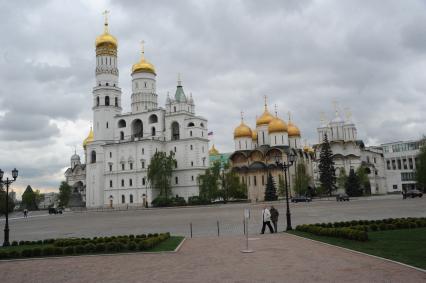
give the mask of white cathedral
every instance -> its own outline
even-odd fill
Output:
[[[96,38],[96,85],[93,89],[93,126],[83,144],[86,165],[81,163],[78,155],[71,157],[71,167],[65,172],[66,180],[71,185],[77,187],[87,208],[102,207],[147,205],[158,195],[157,190],[150,185],[147,178],[147,170],[152,156],[158,151],[175,153],[176,163],[172,178],[172,194],[187,198],[199,193],[197,177],[208,168],[208,151],[207,120],[195,114],[195,106],[192,95],[187,98],[179,78],[174,98],[167,95],[165,109],[158,106],[158,95],[156,91],[156,71],[153,65],[145,59],[143,49],[140,61],[132,65],[132,79],[131,112],[122,114],[121,91],[119,84],[118,59],[117,53],[118,41],[108,32],[108,23],[105,19],[104,33]]]

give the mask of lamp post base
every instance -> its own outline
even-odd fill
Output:
[[[4,238],[3,247],[10,246],[9,237],[9,230],[10,229],[6,228],[4,230]]]

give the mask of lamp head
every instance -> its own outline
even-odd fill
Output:
[[[12,171],[12,176],[14,180],[16,180],[18,176],[18,171],[15,167]]]

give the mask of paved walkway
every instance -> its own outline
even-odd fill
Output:
[[[7,262],[0,263],[1,282],[405,282],[426,282],[426,273],[387,261],[354,253],[287,234],[258,236],[249,242],[255,252],[251,254],[244,254],[239,251],[244,247],[243,237],[232,236],[217,238],[201,238],[187,239],[179,252],[171,254],[142,254],[103,256],[89,256]]]

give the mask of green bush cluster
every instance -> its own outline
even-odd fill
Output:
[[[159,196],[154,199],[151,203],[154,207],[165,207],[182,206],[186,206],[187,204],[184,198],[177,195],[175,197],[171,197]]]
[[[160,243],[170,238],[170,233],[153,234],[148,234],[121,236],[101,237],[74,239],[59,239],[49,242],[54,244],[38,247],[29,247],[24,249],[19,252],[15,250],[0,249],[0,259],[4,259],[24,257],[52,256],[57,255],[71,255],[93,253],[115,252],[126,251],[142,251],[151,249]]]
[[[368,235],[366,231],[349,228],[345,227],[341,228],[334,228],[324,227],[313,225],[297,225],[296,230],[313,234],[321,236],[325,236],[341,238],[352,240],[363,241],[368,241]]]
[[[311,233],[316,235],[320,235],[343,238],[354,240],[364,241],[368,240],[367,232],[381,231],[399,229],[409,229],[426,227],[426,217],[420,218],[414,218],[411,217],[407,218],[391,218],[379,220],[355,220],[342,222],[326,223],[320,223],[305,225],[300,225],[296,227],[296,230]]]
[[[207,199],[203,198],[199,196],[192,196],[188,198],[188,205],[206,205],[211,204],[211,201]]]

